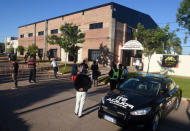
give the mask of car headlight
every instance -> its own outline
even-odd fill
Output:
[[[105,97],[104,95],[101,99],[102,104],[105,104]]]
[[[148,107],[143,109],[137,110],[130,112],[131,115],[144,115],[148,114],[151,110],[151,107]]]

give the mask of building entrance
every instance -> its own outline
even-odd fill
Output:
[[[126,66],[130,66],[132,61],[132,59],[134,55],[134,51],[132,50],[123,50],[122,63],[122,64]]]

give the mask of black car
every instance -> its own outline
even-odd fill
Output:
[[[120,126],[131,127],[129,126],[136,127],[142,127],[146,129],[154,131],[157,129],[160,119],[165,117],[168,113],[175,109],[177,110],[180,104],[181,100],[182,92],[180,88],[175,83],[173,80],[160,75],[146,74],[147,75],[133,77],[123,83],[119,88],[112,91],[102,98],[98,112],[98,117],[109,121]]]

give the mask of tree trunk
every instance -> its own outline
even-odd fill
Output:
[[[66,63],[67,59],[67,54],[69,53],[66,52],[65,62],[64,71],[66,67],[66,65],[67,61]]]
[[[151,56],[148,56],[148,64],[147,73],[149,73],[149,66],[152,54]]]

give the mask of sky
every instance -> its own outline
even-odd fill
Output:
[[[181,0],[1,0],[0,3],[0,42],[4,42],[6,37],[13,36],[18,37],[18,27],[24,25],[32,23],[38,21],[58,16],[70,13],[84,9],[103,4],[110,2],[114,2],[147,14],[151,16],[156,23],[161,27],[163,27],[167,24],[170,23],[170,29],[171,31],[177,29],[175,28],[179,28],[178,23],[176,23],[176,17],[177,9],[179,8]],[[183,48],[183,54],[190,54],[190,47],[186,47],[190,45],[190,40],[189,38],[186,44],[182,44]],[[180,30],[177,34],[181,39],[182,43],[183,43],[185,35],[185,30]]]

